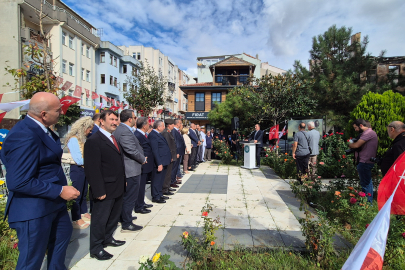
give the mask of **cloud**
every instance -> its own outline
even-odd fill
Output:
[[[191,75],[196,76],[196,58],[200,56],[208,56],[246,52],[251,55],[258,54],[262,61],[284,69],[291,69],[295,59],[307,65],[313,37],[323,33],[332,25],[352,27],[353,33],[362,32],[362,36],[368,35],[370,40],[368,51],[377,56],[382,49],[387,49],[387,56],[396,56],[403,55],[403,45],[404,41],[402,17],[405,12],[405,2],[400,0],[381,0],[358,1],[345,0],[337,1],[309,0],[285,0],[281,1],[269,0],[220,0],[181,0],[117,0],[113,1],[101,0],[84,0],[77,2],[70,0],[66,3],[97,28],[104,28],[103,40],[108,40],[117,45],[138,45],[151,46],[160,50],[172,59],[179,67]]]

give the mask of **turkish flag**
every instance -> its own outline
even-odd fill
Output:
[[[4,112],[0,114],[0,124],[6,114],[8,112]]]
[[[116,111],[120,108],[116,106],[112,106],[111,105],[110,110],[115,111]]]
[[[269,133],[269,140],[276,139],[280,138],[279,137],[279,132],[278,134],[279,129],[279,125],[277,125],[272,127],[271,126]]]
[[[3,95],[4,94],[0,94],[0,102],[1,102]]]
[[[377,199],[379,211],[383,207],[386,202],[393,193],[399,181],[403,181],[399,185],[392,202],[391,210],[391,214],[400,215],[405,215],[405,185],[403,179],[405,179],[405,151],[397,159],[383,178],[380,183],[378,190],[378,197]]]
[[[87,99],[88,98],[90,97],[90,90],[89,89],[85,89]]]
[[[81,97],[82,91],[82,87],[77,85],[76,84],[75,92],[74,90],[73,96],[77,97]]]
[[[108,98],[105,96],[101,95],[99,96],[107,102],[109,102]]]
[[[72,85],[72,83],[68,81],[67,80],[63,86],[62,86],[61,90],[65,91],[69,90]]]
[[[62,110],[61,114],[66,114],[68,108],[73,104],[81,100],[82,99],[74,97],[68,96],[66,96],[60,99],[61,106],[62,104],[61,110]]]
[[[96,99],[100,97],[99,96],[96,92],[92,92],[92,96],[91,97],[92,99]]]
[[[57,77],[56,82],[56,83],[59,88],[59,84],[60,86],[63,82],[63,78],[59,77]]]
[[[124,109],[124,105],[123,107],[124,103],[125,102],[120,103],[118,102],[120,106],[121,109]]]
[[[127,104],[124,104],[123,108],[127,107]]]
[[[112,99],[112,105],[115,106],[116,106],[116,102],[115,99]]]

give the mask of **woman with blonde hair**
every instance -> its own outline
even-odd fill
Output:
[[[182,134],[185,142],[186,148],[185,153],[183,159],[183,170],[185,173],[189,173],[189,171],[187,170],[191,169],[191,165],[190,167],[188,167],[188,163],[191,152],[192,145],[191,140],[188,134],[189,134],[189,129],[188,127],[184,127],[181,131]]]
[[[80,193],[79,197],[74,202],[72,206],[71,213],[73,224],[73,228],[78,229],[85,229],[90,225],[85,221],[90,221],[91,217],[87,210],[87,199],[88,183],[85,177],[83,157],[84,150],[84,146],[87,136],[91,131],[93,129],[94,123],[90,115],[79,119],[72,125],[71,129],[66,138],[66,144],[75,164],[70,164],[70,177],[73,185]]]

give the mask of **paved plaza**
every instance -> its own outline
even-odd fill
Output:
[[[72,270],[138,269],[139,265],[138,261],[141,255],[153,256],[157,252],[171,255],[171,260],[180,266],[187,256],[180,243],[181,235],[186,230],[191,233],[201,233],[202,220],[201,209],[208,203],[214,207],[209,215],[213,217],[220,217],[222,228],[217,231],[216,245],[222,246],[226,249],[231,249],[238,245],[251,248],[256,247],[287,247],[297,249],[304,249],[304,240],[297,217],[301,214],[294,203],[289,203],[296,201],[291,195],[289,184],[275,175],[270,169],[265,167],[260,170],[248,170],[235,166],[220,165],[218,161],[202,163],[193,173],[187,174],[183,177],[183,183],[174,195],[164,204],[154,204],[151,214],[136,214],[137,218],[134,223],[145,227],[140,231],[132,233],[121,233],[119,226],[114,237],[119,240],[125,240],[126,244],[120,247],[106,247],[107,251],[114,255],[113,259],[106,261],[99,261],[89,257],[89,229],[74,232],[71,243],[68,249],[67,259]],[[147,195],[147,203],[151,203],[149,189]]]

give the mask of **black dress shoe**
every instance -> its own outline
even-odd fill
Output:
[[[126,227],[122,227],[122,231],[124,232],[128,231],[126,232],[131,232],[140,230],[144,227],[138,225],[132,224]]]
[[[92,258],[96,258],[98,260],[108,260],[112,258],[113,256],[113,255],[104,250],[102,250],[99,252],[94,254],[90,254],[91,259]]]
[[[161,199],[166,200],[170,198],[166,196],[162,196]]]
[[[145,203],[144,208],[150,208],[154,206],[151,204],[146,204]]]
[[[175,194],[169,191],[167,192],[162,193],[165,195],[170,195],[168,196],[173,195]]]
[[[166,203],[166,201],[162,198],[157,200],[153,199],[152,202],[159,203]]]
[[[142,210],[136,210],[135,213],[137,213],[146,214],[151,212],[151,210],[144,208],[140,209]]]
[[[176,191],[176,189],[174,188],[169,188],[168,191]]]
[[[146,181],[146,184],[151,184],[151,181]]]
[[[187,170],[189,171],[195,171],[195,169],[193,168],[189,169]]]
[[[127,241],[122,241],[113,239],[112,241],[108,243],[104,243],[103,246],[106,247],[108,246],[117,247],[124,245],[126,242]]]
[[[136,220],[137,218],[138,217],[134,216],[133,215],[132,220]]]
[[[170,187],[174,188],[178,188],[179,186],[176,184],[170,184]]]

